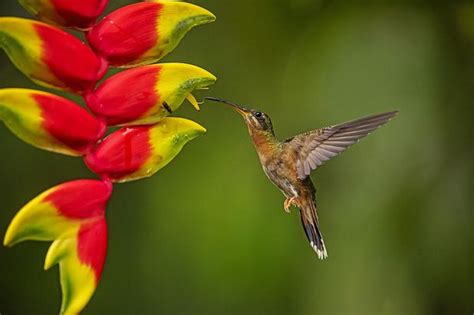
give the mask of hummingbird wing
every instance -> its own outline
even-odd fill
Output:
[[[312,171],[333,157],[339,154],[368,134],[387,122],[399,112],[396,111],[374,115],[340,124],[327,127],[304,133],[284,141],[296,151],[296,168],[298,178],[302,180],[309,176]]]

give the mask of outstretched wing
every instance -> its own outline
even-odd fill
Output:
[[[286,143],[293,147],[297,155],[296,162],[296,166],[298,178],[302,180],[306,177],[319,166],[333,157],[339,154],[353,144],[387,122],[399,112],[393,111],[363,118],[332,126],[316,130],[301,134],[287,140]]]

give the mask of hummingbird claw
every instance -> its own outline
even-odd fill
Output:
[[[286,213],[291,213],[290,207],[291,207],[295,198],[296,197],[292,197],[290,198],[286,198],[284,202],[284,209]]]

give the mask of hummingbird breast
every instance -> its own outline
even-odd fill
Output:
[[[301,196],[301,181],[297,178],[296,174],[296,170],[290,162],[286,159],[283,156],[279,155],[262,163],[263,168],[265,173],[272,183],[276,185],[287,198],[296,197]]]
[[[296,197],[303,195],[305,187],[304,182],[298,179],[296,167],[296,155],[294,150],[290,150],[275,138],[275,136],[271,133],[253,130],[249,127],[249,131],[258,154],[264,172],[274,185],[276,185],[287,198]]]

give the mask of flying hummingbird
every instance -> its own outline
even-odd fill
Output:
[[[275,135],[270,117],[263,112],[253,109],[247,109],[241,106],[222,99],[211,97],[206,97],[207,100],[224,103],[233,107],[238,113],[242,115],[247,126],[265,174],[281,191],[286,198],[284,202],[284,209],[287,213],[293,204],[300,209],[300,215],[304,230],[311,246],[320,259],[325,259],[328,255],[322,235],[319,228],[315,195],[316,190],[309,176],[311,172],[335,156],[339,154],[368,134],[387,122],[399,112],[397,111],[387,112],[307,132],[282,141],[278,140]]]

